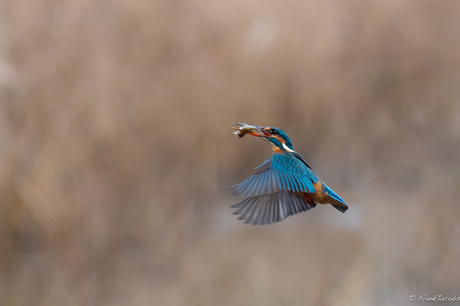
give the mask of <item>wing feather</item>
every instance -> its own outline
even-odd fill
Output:
[[[233,206],[232,207],[237,209],[233,214],[240,215],[238,220],[245,220],[245,223],[259,224],[262,225],[278,222],[292,215],[303,212],[312,208],[306,201],[304,198],[290,191],[283,190],[278,192],[272,193],[265,195],[259,195],[250,197],[243,201]]]
[[[313,183],[318,183],[318,178],[303,160],[297,156],[288,152],[286,153],[275,153],[269,158],[256,168],[255,174],[251,176],[243,182],[232,187],[232,190],[235,195],[247,197],[276,192],[283,190],[288,190],[296,192],[315,193]]]

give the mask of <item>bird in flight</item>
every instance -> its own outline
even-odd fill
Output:
[[[232,213],[239,216],[238,220],[243,220],[248,223],[264,225],[279,222],[292,215],[312,209],[317,203],[324,204],[330,204],[342,213],[346,212],[348,207],[344,200],[323,182],[317,176],[299,153],[295,152],[289,138],[285,132],[275,127],[261,127],[238,123],[234,123],[240,127],[232,127],[237,131],[233,132],[240,138],[249,135],[260,137],[271,144],[273,153],[270,157],[255,169],[255,173],[243,182],[232,187],[231,191],[237,196],[246,197],[245,200],[230,207],[237,209]]]

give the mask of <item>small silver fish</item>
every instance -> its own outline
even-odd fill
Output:
[[[257,132],[255,133],[260,133],[258,127],[249,125],[245,123],[238,123],[236,122],[234,123],[240,127],[231,127],[236,130],[234,133],[236,135],[240,138],[244,137],[246,134],[252,132],[252,133]]]

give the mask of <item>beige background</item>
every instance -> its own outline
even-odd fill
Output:
[[[0,305],[359,305],[412,305],[409,295],[460,295],[460,225],[459,186],[460,172],[460,1],[410,1],[198,0],[183,1],[73,0],[0,0]],[[229,206],[241,200],[229,195],[226,188],[243,180],[270,155],[269,145],[257,138],[236,139],[230,128],[234,121],[282,128],[318,175],[351,206],[345,215],[328,206],[321,206],[272,226],[248,226],[237,220]]]

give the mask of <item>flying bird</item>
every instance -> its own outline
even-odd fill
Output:
[[[240,138],[249,135],[260,137],[271,144],[273,154],[265,161],[255,169],[255,173],[243,182],[232,187],[233,194],[247,199],[230,207],[237,209],[233,214],[240,215],[238,219],[248,223],[264,225],[281,221],[292,215],[312,209],[317,203],[324,204],[330,204],[342,213],[346,212],[348,207],[344,200],[323,182],[317,176],[301,155],[295,151],[289,138],[285,132],[275,127],[261,127],[238,123],[234,123],[240,127],[232,127],[237,131],[233,132]]]

